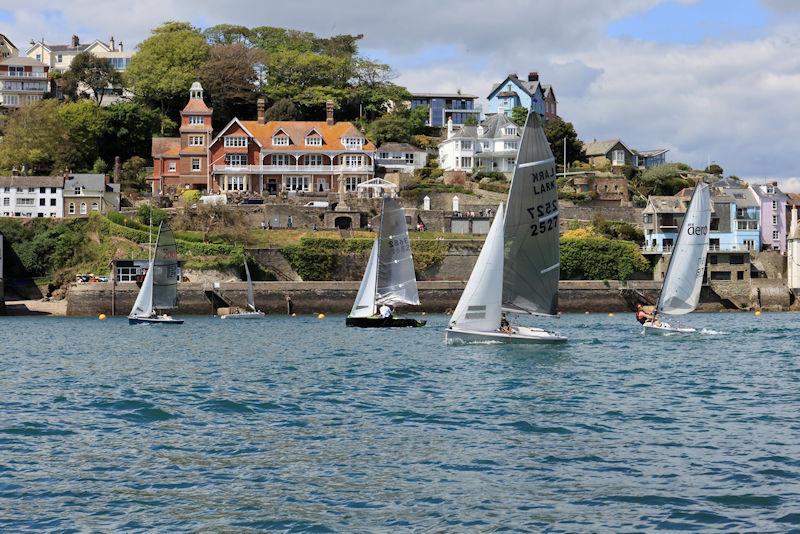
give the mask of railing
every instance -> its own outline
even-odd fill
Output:
[[[257,174],[270,174],[291,172],[321,174],[362,173],[373,173],[375,168],[371,165],[222,165],[214,164],[214,173],[234,173]]]
[[[5,72],[0,72],[0,77],[25,78],[47,78],[47,74],[38,72],[26,72],[10,71]]]
[[[0,90],[6,92],[15,93],[19,92],[24,93],[45,93],[49,91],[46,87],[42,88],[38,87],[36,88],[26,87],[18,88],[12,87],[8,87],[3,85],[0,86]]]
[[[709,252],[749,252],[755,250],[754,246],[734,244],[735,245],[727,245],[713,244],[709,246]],[[650,245],[645,245],[640,247],[642,253],[656,254],[667,253],[672,253],[674,246],[670,245],[658,245],[654,246]]]

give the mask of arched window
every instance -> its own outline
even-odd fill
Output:
[[[69,204],[69,208],[68,210],[69,214],[75,214],[75,206],[74,202],[70,202]]]
[[[99,206],[97,202],[93,202],[91,206],[91,210],[93,211],[97,211],[99,210]]]
[[[87,204],[84,202],[83,201],[80,205],[80,214],[85,215],[83,214],[87,214]]]

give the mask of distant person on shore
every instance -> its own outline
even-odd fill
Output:
[[[380,316],[384,319],[388,319],[392,318],[393,314],[392,310],[388,305],[384,304],[385,305],[382,305],[379,311],[380,311]]]
[[[290,317],[293,313],[293,302],[290,296],[288,294],[286,297],[287,313]]]

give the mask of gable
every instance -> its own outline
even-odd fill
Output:
[[[217,142],[227,136],[240,134],[250,138],[260,147],[264,148],[261,143],[238,118],[235,118],[230,121],[210,143],[209,148]]]

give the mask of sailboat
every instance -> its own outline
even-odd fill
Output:
[[[177,299],[177,250],[174,236],[166,221],[162,221],[159,227],[156,242],[155,250],[149,260],[147,272],[134,305],[128,317],[130,324],[183,324],[183,320],[174,319],[166,313],[158,314],[158,310],[172,309],[176,307]]]
[[[483,247],[468,282],[450,321],[445,338],[448,344],[473,343],[552,344],[565,342],[566,338],[557,333],[549,332],[541,328],[504,325],[503,312],[553,316],[557,314],[558,285],[560,268],[559,257],[559,212],[556,182],[555,161],[537,114],[531,111],[524,127],[508,197],[507,207],[499,206]]]
[[[247,281],[247,310],[238,310],[236,313],[224,314],[220,316],[223,319],[255,319],[264,317],[265,313],[256,309],[254,299],[254,294],[252,281],[246,258],[244,264]]]
[[[346,326],[361,327],[415,327],[424,326],[427,322],[411,318],[383,317],[377,314],[379,305],[393,306],[399,304],[420,305],[404,209],[395,198],[383,197],[379,234],[373,245],[367,266],[356,298],[350,313],[346,319]]]
[[[709,186],[702,182],[697,182],[673,250],[656,307],[656,320],[645,322],[643,326],[643,334],[683,334],[696,332],[696,329],[673,327],[657,319],[660,314],[675,315],[683,315],[694,311],[698,304],[706,263],[706,258],[709,248],[709,233],[712,208]]]

